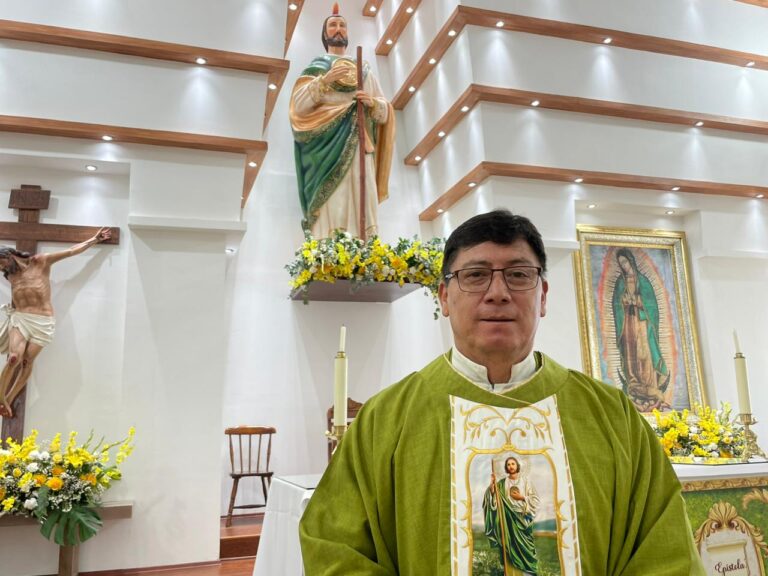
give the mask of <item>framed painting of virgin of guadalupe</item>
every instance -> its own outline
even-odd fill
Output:
[[[680,410],[704,403],[700,356],[687,261],[687,252],[684,233],[658,230],[604,228],[580,225],[578,229],[579,249],[574,261],[579,305],[582,352],[586,372],[596,378],[623,390],[640,412]]]

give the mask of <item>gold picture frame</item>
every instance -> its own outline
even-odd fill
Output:
[[[579,249],[574,258],[582,354],[585,371],[593,377],[625,391],[639,411],[647,414],[654,410],[681,410],[705,403],[703,380],[684,232],[579,225],[577,229]]]

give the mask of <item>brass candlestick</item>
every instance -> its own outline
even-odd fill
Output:
[[[326,437],[334,441],[334,447],[331,453],[333,456],[340,445],[344,435],[347,431],[348,425],[332,425],[331,430],[325,432]]]
[[[753,457],[759,457],[763,459],[767,459],[763,450],[758,446],[756,434],[749,427],[757,423],[757,422],[751,413],[744,414],[743,413],[738,415],[737,420],[744,428],[745,440],[744,450],[742,456],[742,462],[748,462]]]

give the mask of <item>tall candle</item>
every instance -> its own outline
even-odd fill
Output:
[[[751,414],[751,405],[749,393],[747,372],[746,365],[746,360],[740,349],[738,337],[734,330],[734,339],[736,347],[736,353],[734,359],[736,375],[737,390],[739,407],[740,414]]]
[[[333,426],[342,426],[346,425],[347,419],[347,389],[348,385],[347,372],[347,359],[344,350],[345,345],[346,327],[342,325],[340,333],[340,349],[336,356],[334,363],[334,409]]]

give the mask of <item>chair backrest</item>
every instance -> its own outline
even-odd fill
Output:
[[[347,424],[349,424],[357,415],[363,404],[347,397]],[[331,406],[327,412],[327,429],[330,433],[332,429],[334,413],[334,406]],[[329,438],[328,441],[328,456],[329,462],[336,444],[335,441]]]
[[[242,425],[225,429],[225,433],[228,438],[231,469],[231,474],[246,475],[257,475],[271,472],[270,467],[272,437],[276,432],[275,427],[253,426]]]

